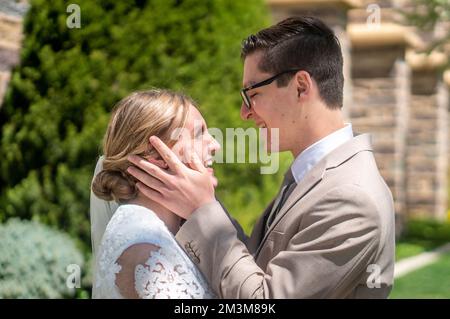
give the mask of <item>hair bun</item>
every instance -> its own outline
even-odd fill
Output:
[[[108,201],[113,201],[120,202],[137,198],[138,190],[133,179],[125,173],[119,170],[101,170],[96,176],[92,184],[92,190],[95,195],[101,199]]]

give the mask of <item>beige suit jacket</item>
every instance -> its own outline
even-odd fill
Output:
[[[335,149],[313,167],[299,183],[283,205],[267,233],[263,232],[263,217],[271,211],[273,201],[266,209],[255,226],[251,236],[247,240],[243,238],[241,229],[234,224],[219,202],[208,204],[196,210],[177,233],[177,239],[208,280],[218,295],[223,298],[387,298],[393,283],[395,238],[394,233],[394,208],[392,194],[380,174],[374,158],[369,135],[363,133]]]

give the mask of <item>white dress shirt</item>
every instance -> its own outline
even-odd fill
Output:
[[[353,138],[353,132],[351,123],[346,123],[344,127],[330,134],[311,145],[298,155],[291,166],[292,173],[297,184],[301,181],[308,172],[310,170],[324,157],[336,148]]]

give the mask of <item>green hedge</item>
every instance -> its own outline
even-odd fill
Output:
[[[66,279],[74,271],[66,268],[70,265],[77,265],[81,271],[80,275],[83,275],[85,265],[82,253],[77,248],[73,240],[68,236],[34,221],[23,221],[12,219],[0,226],[0,298],[60,298],[73,297],[76,293],[76,289],[66,286]]]
[[[403,232],[397,242],[396,249],[396,260],[398,260],[417,255],[426,251],[432,250],[442,245],[450,242],[450,222],[446,221],[446,222],[428,219],[413,219],[406,221]]]
[[[401,241],[426,241],[434,243],[437,245],[446,243],[450,241],[450,222],[443,222],[435,220],[427,219],[413,219],[406,222],[405,228],[404,232],[401,237]]]
[[[21,57],[21,64],[13,73],[3,106],[0,110],[0,205],[0,222],[12,217],[27,219],[38,217],[43,223],[63,229],[82,242],[87,252],[90,246],[89,206],[89,190],[91,177],[112,106],[120,99],[134,90],[156,87],[162,87],[185,91],[198,101],[210,127],[249,127],[239,117],[242,64],[240,57],[240,44],[243,38],[270,23],[264,0],[235,1],[223,0],[128,0],[76,1],[81,9],[81,29],[70,29],[66,27],[68,1],[33,0],[24,24],[25,37]],[[264,207],[276,193],[282,174],[261,177],[258,164],[224,164],[215,166],[220,183],[218,194],[234,216],[242,217],[247,230]],[[280,171],[288,167],[285,160]]]

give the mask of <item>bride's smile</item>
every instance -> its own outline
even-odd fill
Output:
[[[192,158],[188,155],[195,152],[202,162],[211,176],[212,182],[215,188],[218,184],[217,178],[214,175],[214,170],[212,167],[214,160],[213,155],[220,150],[221,146],[211,135],[208,131],[206,123],[201,114],[195,106],[190,105],[189,110],[184,128],[180,130],[182,134],[179,134],[178,140],[172,149],[177,156],[187,165],[191,164]]]

